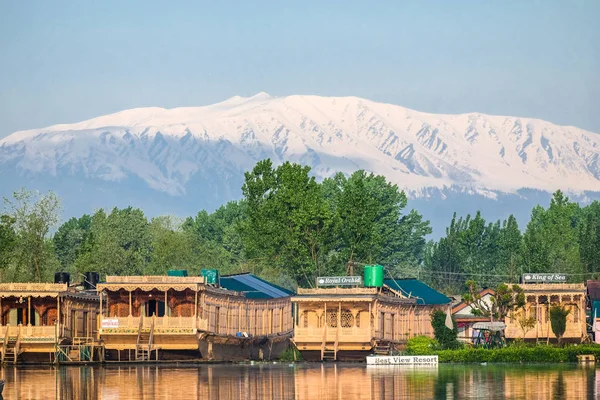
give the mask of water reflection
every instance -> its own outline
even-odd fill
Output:
[[[71,367],[5,367],[1,372],[1,378],[6,380],[4,399],[233,399],[295,399],[299,400],[360,399],[376,400],[393,399],[457,399],[461,398],[514,399],[576,399],[593,398],[600,393],[600,376],[593,367],[566,366],[470,365],[454,366],[441,364],[438,368],[384,367],[368,367],[363,364],[304,364],[293,366],[286,364],[266,364],[261,365],[145,366]]]

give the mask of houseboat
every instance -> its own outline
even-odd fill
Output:
[[[567,319],[566,329],[562,340],[574,342],[582,342],[587,338],[586,317],[586,286],[582,283],[533,283],[519,285],[524,291],[526,299],[526,306],[515,316],[505,318],[506,328],[505,335],[507,339],[519,339],[543,341],[555,340],[555,336],[551,328],[549,313],[550,308],[555,305],[564,306],[570,310]],[[534,318],[536,322],[534,327],[530,329],[521,327],[519,322],[523,317]]]
[[[250,274],[232,275],[214,279],[215,275],[189,277],[185,271],[174,271],[167,276],[106,276],[106,282],[96,285],[102,304],[98,337],[105,350],[107,361],[126,360],[139,361],[200,358],[222,360],[277,358],[287,348],[292,332],[292,323],[290,293]]]
[[[82,337],[88,338],[84,341],[92,347],[94,323],[99,308],[98,297],[93,291],[86,290],[78,285],[70,286],[69,274],[58,272],[55,276],[55,283],[0,283],[0,323],[1,357],[2,363],[33,362],[53,362],[61,360],[81,359],[79,353]],[[88,361],[92,358],[91,349],[87,347]]]
[[[302,354],[305,359],[330,360],[362,358],[369,353],[389,354],[390,350],[404,345],[409,338],[420,335],[433,337],[430,313],[436,309],[446,309],[450,302],[449,298],[415,279],[391,279],[383,280],[383,271],[377,273],[380,279],[369,279],[367,275],[373,272],[365,270],[365,286],[345,287],[320,287],[312,289],[298,289],[298,294],[292,298],[295,320],[293,343]]]

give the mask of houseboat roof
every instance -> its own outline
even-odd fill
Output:
[[[204,277],[196,277],[166,276],[162,275],[160,276],[106,276],[106,282],[96,284],[96,290],[99,291],[106,289],[114,291],[124,289],[122,290],[132,291],[138,289],[144,291],[158,290],[163,291],[171,289],[181,291],[188,289],[197,291],[205,282]]]
[[[220,277],[220,286],[228,290],[231,290],[243,293],[247,298],[264,299],[268,299],[288,297],[294,294],[294,292],[273,284],[250,273],[242,273],[240,274],[225,275]]]
[[[341,301],[354,301],[358,302],[365,301],[372,301],[376,299],[384,299],[389,302],[416,304],[415,298],[410,299],[403,297],[398,297],[398,294],[393,292],[388,289],[383,291],[377,287],[321,287],[319,288],[298,288],[298,294],[291,299],[295,302],[307,302],[332,300]]]
[[[554,292],[558,293],[563,292],[579,292],[586,293],[586,286],[582,283],[530,283],[528,284],[518,284],[526,293],[537,292]],[[508,286],[513,285],[511,284],[507,284]]]
[[[385,279],[383,283],[391,289],[399,292],[403,295],[407,297],[416,299],[417,304],[426,305],[450,304],[451,299],[445,295],[439,292],[417,279]]]
[[[18,283],[0,283],[0,297],[24,296],[39,297],[57,297],[59,293],[67,290],[67,284],[45,283],[32,283],[28,282],[24,283]]]

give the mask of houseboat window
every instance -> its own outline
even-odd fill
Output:
[[[579,310],[577,305],[575,305],[571,307],[571,314],[573,315],[573,319],[574,323],[578,323],[579,321]]]
[[[8,320],[9,324],[15,326],[21,324],[26,324],[26,309],[22,308],[14,308],[16,309],[12,309],[9,311]]]
[[[30,310],[30,314],[27,322],[28,324],[36,326],[40,325],[40,316],[39,312],[32,307]]]
[[[83,312],[83,322],[82,320],[83,325],[82,334],[83,332],[82,337],[87,337],[89,336],[88,327],[88,312]]]
[[[360,318],[361,312],[359,312],[361,311],[357,312],[356,319],[355,321],[356,327],[360,328]]]
[[[341,314],[341,327],[344,328],[349,328],[353,326],[354,322],[354,318],[351,311],[349,310],[343,310]]]
[[[529,309],[530,315],[530,317],[536,319],[537,321],[537,306],[535,305],[531,305]]]
[[[164,317],[165,315],[165,305],[164,301],[158,300],[150,300],[147,302],[146,309],[146,316],[149,317],[155,315],[158,317]]]
[[[337,328],[337,313],[336,311],[332,311],[327,313],[327,322],[329,327],[333,328]]]
[[[304,311],[303,314],[303,328],[308,328],[308,311]]]

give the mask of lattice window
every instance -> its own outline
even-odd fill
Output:
[[[530,318],[533,318],[537,320],[537,306],[535,305],[531,305],[529,309],[529,314]]]
[[[341,327],[344,328],[349,328],[353,326],[354,322],[354,318],[352,312],[349,310],[343,310],[341,314]]]
[[[332,311],[327,313],[327,322],[328,326],[333,328],[337,328],[337,311]]]
[[[308,311],[304,311],[303,314],[303,328],[308,328]]]
[[[356,327],[360,328],[360,314],[362,313],[358,312],[357,313],[355,321]]]

